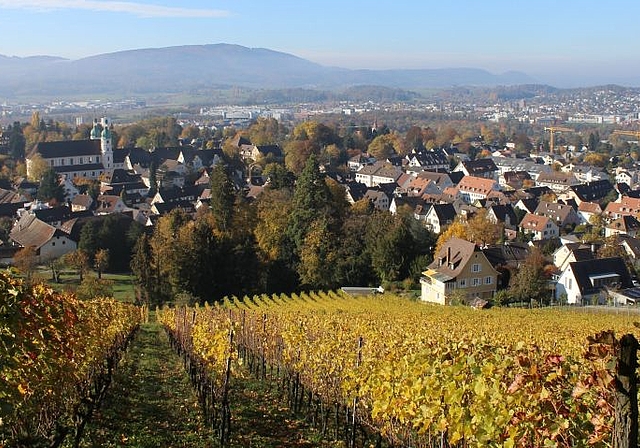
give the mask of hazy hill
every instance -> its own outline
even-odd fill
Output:
[[[462,85],[469,86],[489,86],[523,84],[534,82],[526,74],[515,72],[493,74],[484,70],[468,68],[422,70],[352,70],[323,66],[289,54],[266,49],[224,44],[212,44],[123,51],[97,55],[77,60],[43,56],[26,58],[0,56],[0,96],[42,95],[101,94],[140,95],[156,93],[193,92],[212,88],[233,86],[262,89],[304,88],[309,89],[333,89],[364,85],[408,89],[449,87]]]

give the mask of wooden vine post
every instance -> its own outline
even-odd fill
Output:
[[[228,345],[230,352],[226,360],[226,364],[221,403],[221,416],[219,436],[219,440],[220,446],[228,446],[230,441],[231,419],[229,401],[229,394],[232,360],[233,335],[234,331],[232,326],[229,332],[229,338]]]
[[[615,384],[616,384],[615,401],[615,418],[613,440],[613,448],[637,448],[638,444],[638,418],[637,379],[636,375],[638,342],[636,338],[631,334],[627,334],[621,338],[620,343]]]
[[[357,429],[356,424],[357,424],[356,411],[358,399],[356,395],[353,400],[352,406],[351,425],[351,436],[349,442],[349,448],[355,448],[356,440],[356,433]],[[358,340],[358,349],[356,363],[356,369],[361,365],[362,359],[363,338],[361,335]]]

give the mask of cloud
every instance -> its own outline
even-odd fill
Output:
[[[157,5],[123,1],[84,0],[0,0],[0,9],[26,9],[45,12],[45,11],[69,9],[132,14],[142,18],[156,18],[160,17],[169,18],[218,18],[230,16],[230,12],[224,10],[204,9],[195,9],[176,7],[170,7]]]

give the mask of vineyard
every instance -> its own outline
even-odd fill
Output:
[[[459,307],[430,306],[387,295],[355,298],[338,293],[323,292],[226,300],[221,305],[158,310],[158,316],[184,360],[209,424],[218,429],[219,440],[225,445],[230,433],[229,396],[230,378],[240,378],[248,373],[276,384],[292,410],[315,424],[325,436],[344,440],[348,446],[456,446],[473,447],[610,446],[615,419],[614,404],[616,366],[619,347],[618,337],[639,332],[631,316],[548,309],[532,310],[501,309],[480,311]]]
[[[141,321],[142,315],[139,308],[110,299],[78,300],[73,294],[59,294],[43,284],[29,285],[3,271],[0,275],[0,378],[0,446],[77,446],[82,437],[83,429],[103,397],[119,360]]]

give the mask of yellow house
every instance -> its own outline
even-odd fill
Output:
[[[474,243],[457,238],[451,238],[445,244],[428,267],[420,281],[421,285],[421,300],[445,305],[456,290],[460,292],[463,297],[470,300],[476,298],[488,300],[496,293],[498,271],[494,268],[483,253]]]

